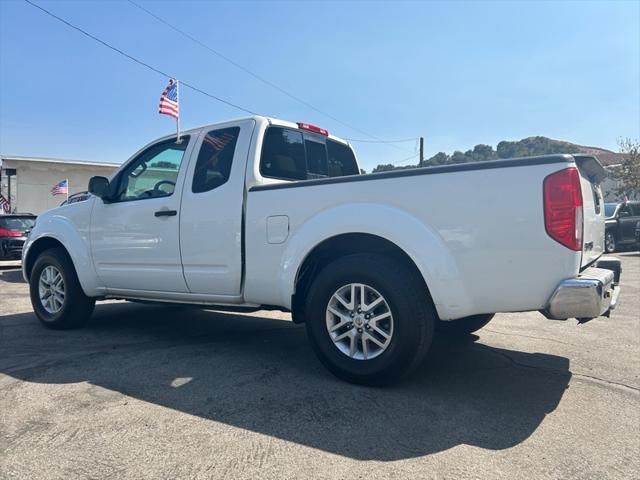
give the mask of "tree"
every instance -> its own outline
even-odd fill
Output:
[[[157,161],[154,163],[149,165],[150,168],[160,168],[176,170],[178,167],[178,165],[174,163],[167,161],[159,160],[161,161]]]
[[[453,155],[450,158],[448,162],[453,164],[466,163],[470,160],[468,158],[463,152],[459,151],[454,151]]]
[[[449,157],[446,153],[442,152],[438,152],[438,153],[428,159],[425,163],[430,166],[443,165],[447,163],[448,163]]]
[[[640,198],[640,143],[637,139],[623,138],[618,139],[619,150],[624,156],[622,163],[614,168],[609,169],[609,174],[617,183],[616,192],[622,196],[626,195],[630,199]]]
[[[468,151],[465,155],[471,158],[472,161],[486,161],[496,159],[498,158],[496,151],[494,151],[492,146],[483,144],[479,144],[474,147],[473,151]]]

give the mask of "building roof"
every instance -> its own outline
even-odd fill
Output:
[[[49,163],[56,163],[72,165],[101,166],[99,167],[111,167],[116,168],[120,166],[120,163],[98,162],[82,160],[64,159],[41,157],[12,156],[10,155],[0,155],[0,161],[22,161],[32,163],[30,162]]]

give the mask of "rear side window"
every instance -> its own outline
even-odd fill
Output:
[[[354,154],[350,147],[322,136],[280,127],[269,127],[265,134],[260,165],[260,172],[263,176],[288,180],[300,180],[355,175],[359,173]]]
[[[194,175],[192,185],[192,193],[200,193],[210,191],[222,185],[228,181],[230,174],[237,140],[240,130],[239,126],[225,129],[214,130],[207,133],[203,140],[194,171]]]
[[[290,180],[303,180],[307,178],[305,155],[305,151],[302,132],[286,129],[272,127],[267,129],[264,139],[260,167],[260,172],[263,176],[268,177]]]
[[[328,164],[328,173],[330,177],[333,177],[359,174],[356,160],[352,150],[347,146],[331,140],[327,140]]]

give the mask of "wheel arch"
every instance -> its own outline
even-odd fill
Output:
[[[42,218],[39,218],[25,245],[23,255],[23,277],[28,282],[34,265],[39,255],[44,251],[50,248],[63,248],[70,258],[83,291],[87,296],[92,297],[100,296],[99,283],[93,264],[88,245],[88,232],[80,232],[73,223],[61,215],[51,216],[45,214]]]
[[[69,253],[65,246],[58,239],[48,236],[47,236],[36,239],[31,245],[24,259],[24,264],[23,268],[27,282],[29,280],[36,261],[40,254],[49,249],[54,248],[63,248],[67,253]]]
[[[330,259],[336,259],[338,254],[361,253],[368,251],[375,253],[389,252],[408,264],[412,269],[416,269],[425,285],[425,294],[430,295],[440,318],[446,319],[462,317],[473,311],[473,306],[465,283],[452,253],[439,234],[423,221],[406,211],[386,204],[364,202],[342,205],[321,211],[293,230],[286,250],[281,258],[281,269],[279,279],[282,305],[290,308],[299,306],[299,296],[304,293],[298,293],[299,281],[306,273],[304,269],[320,254],[326,254],[328,248],[338,246],[337,250],[331,250]]]
[[[382,255],[392,258],[410,269],[430,299],[431,294],[422,274],[413,259],[402,249],[397,245],[389,240],[380,236],[368,233],[352,232],[337,235],[327,238],[319,243],[309,251],[298,269],[295,280],[295,289],[291,299],[293,319],[294,323],[304,323],[304,305],[306,296],[315,276],[325,267],[337,259],[350,255],[361,253],[370,253]]]

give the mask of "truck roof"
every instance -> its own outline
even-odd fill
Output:
[[[180,132],[186,134],[205,128],[213,128],[220,125],[245,120],[255,120],[258,122],[268,122],[269,124],[286,127],[295,129],[299,128],[298,123],[273,117],[258,115],[252,115],[254,116],[241,117],[209,124],[202,125]],[[350,145],[348,141],[347,141],[330,133],[326,137],[345,145]]]

